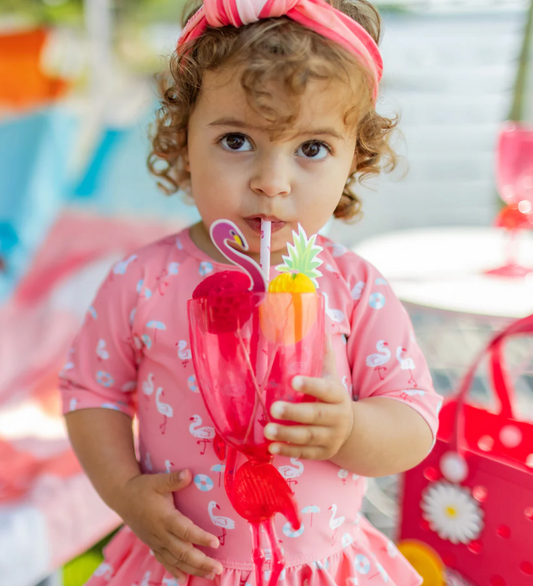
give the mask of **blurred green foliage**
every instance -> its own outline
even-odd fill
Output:
[[[62,572],[63,586],[83,586],[103,560],[103,549],[116,533],[115,531],[95,545],[90,549],[64,566]]]
[[[83,0],[0,0],[0,23],[3,18],[14,17],[32,24],[63,25],[82,25],[83,17]],[[152,21],[161,21],[178,22],[185,0],[116,0],[109,1],[118,22],[129,21]]]
[[[32,24],[65,24],[74,25],[81,24],[83,9],[83,0],[0,0],[0,18],[16,17]]]

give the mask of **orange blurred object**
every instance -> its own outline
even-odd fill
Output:
[[[48,77],[41,67],[41,54],[49,33],[47,29],[39,28],[17,32],[0,34],[0,107],[7,107],[21,109],[49,102],[61,97],[69,87],[64,79]]]
[[[259,313],[262,332],[269,341],[278,344],[293,345],[301,341],[309,332],[316,322],[323,299],[320,295],[313,293],[271,293],[266,295],[264,301],[259,307]]]
[[[533,213],[523,213],[518,207],[510,206],[504,206],[496,217],[494,224],[497,227],[501,227],[510,230],[533,229]]]

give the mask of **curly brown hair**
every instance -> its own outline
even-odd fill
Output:
[[[289,130],[298,116],[300,98],[310,80],[342,80],[351,91],[344,122],[356,132],[355,167],[347,179],[342,195],[334,212],[334,217],[346,220],[354,219],[361,215],[361,203],[353,190],[355,183],[384,170],[391,171],[396,166],[396,156],[389,143],[389,135],[397,123],[397,118],[389,119],[376,113],[372,97],[372,82],[368,73],[357,59],[338,44],[285,17],[265,19],[239,28],[229,26],[218,28],[208,27],[202,35],[172,55],[169,70],[159,76],[161,103],[152,133],[152,150],[147,161],[150,171],[159,178],[158,185],[168,194],[187,189],[191,179],[183,158],[187,140],[188,123],[201,89],[204,71],[218,71],[222,67],[233,67],[241,74],[241,83],[250,106],[264,118],[272,132],[279,135]],[[377,43],[380,37],[381,23],[377,10],[366,0],[326,0],[334,7],[348,15],[364,27]],[[275,100],[269,86],[273,82],[284,90],[287,100]],[[199,8],[198,0],[194,0],[184,22]]]

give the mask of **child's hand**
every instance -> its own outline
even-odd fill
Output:
[[[125,522],[139,538],[152,550],[157,561],[161,563],[169,573],[179,580],[184,580],[188,574],[212,579],[215,574],[220,574],[223,569],[221,563],[208,557],[193,545],[199,545],[217,548],[219,544],[217,537],[194,525],[191,520],[183,515],[176,509],[173,501],[172,492],[185,488],[191,481],[191,473],[186,470],[181,472],[183,479],[178,472],[136,476],[126,483],[120,494],[120,514]]]
[[[302,425],[288,426],[270,423],[265,428],[265,435],[268,439],[277,441],[268,447],[271,453],[290,457],[319,460],[330,459],[335,456],[352,432],[354,416],[351,398],[337,376],[335,358],[329,339],[328,341],[324,361],[323,378],[293,377],[293,388],[316,398],[318,402],[293,404],[289,402],[276,401],[271,408],[271,415],[277,419],[296,422]]]

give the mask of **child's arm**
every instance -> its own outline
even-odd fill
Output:
[[[140,539],[153,551],[156,559],[178,580],[186,579],[186,574],[209,577],[222,572],[222,565],[195,548],[194,544],[217,548],[219,544],[218,539],[195,525],[175,508],[171,493],[186,487],[192,480],[189,470],[175,473],[142,475],[135,455],[131,417],[114,410],[98,408],[74,411],[66,415],[66,422],[70,440],[78,458],[91,482],[105,503],[117,513]]]
[[[303,424],[298,426],[287,426],[268,424],[265,428],[265,435],[270,439],[285,443],[275,443],[270,446],[271,451],[289,457],[320,460],[329,459],[340,467],[362,476],[372,477],[383,476],[404,471],[415,466],[426,457],[431,447],[432,433],[426,421],[410,407],[398,401],[383,397],[372,397],[356,402],[352,401],[336,374],[335,359],[332,349],[329,345],[325,357],[323,378],[295,377],[298,390],[317,398],[317,402],[297,404],[278,402],[273,404],[271,412],[274,417]]]
[[[352,432],[338,451],[330,460],[339,466],[363,476],[376,477],[399,473],[415,467],[425,458],[431,449],[432,433],[426,421],[415,410],[403,403],[386,397],[372,397],[351,404],[354,420]]]

